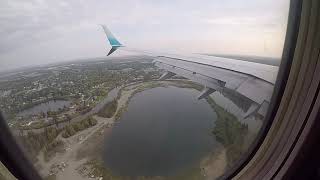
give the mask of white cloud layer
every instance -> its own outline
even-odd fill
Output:
[[[179,1],[144,1],[140,0],[106,1],[92,0],[94,1],[74,0],[66,1],[62,0],[58,1],[32,0],[27,1],[17,0],[2,0],[0,4],[0,70],[22,66],[48,63],[79,58],[104,56],[109,49],[104,35],[98,24],[107,24],[118,38],[126,45],[137,48],[143,48],[160,50],[175,49],[186,52],[203,53],[246,54],[246,55],[277,56],[281,55],[286,29],[289,0],[226,0],[222,1],[218,0],[193,1],[189,0]]]

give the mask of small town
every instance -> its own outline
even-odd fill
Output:
[[[145,59],[141,61],[141,57],[138,62],[132,57],[128,63],[126,60],[102,61],[86,62],[48,67],[44,68],[39,68],[31,72],[21,72],[14,75],[10,76],[11,80],[0,80],[0,107],[8,120],[9,126],[19,128],[25,129],[37,127],[41,127],[47,124],[58,123],[62,121],[67,121],[77,116],[82,115],[90,111],[95,107],[97,103],[107,96],[109,91],[119,86],[135,82],[159,78],[159,70],[154,67],[149,59]]]

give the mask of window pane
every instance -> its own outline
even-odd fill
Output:
[[[269,106],[281,58],[286,30],[289,0],[203,1],[165,1],[161,2],[133,1],[101,1],[83,2],[73,1],[65,2],[41,1],[19,2],[14,0],[1,2],[0,82],[0,108],[17,140],[42,177],[46,179],[126,179],[130,177],[140,179],[214,179],[231,169],[248,150],[261,128]],[[101,28],[100,23],[106,23],[108,27]]]
[[[9,180],[16,180],[16,179],[10,172],[2,163],[1,161],[0,163],[0,179]]]

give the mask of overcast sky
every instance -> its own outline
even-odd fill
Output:
[[[282,51],[286,29],[289,0],[215,0],[193,1],[185,0],[177,1],[173,0],[149,1],[127,0],[123,1],[117,0],[108,1],[96,0],[85,1],[77,0],[59,1],[31,0],[25,1],[21,0],[0,0],[0,71],[28,65],[43,64],[79,58],[98,57],[105,56],[110,47],[101,28],[97,24],[106,24],[117,38],[125,45],[131,47],[164,51],[168,49],[173,49],[182,52],[224,54],[236,54],[280,57]],[[122,52],[116,52],[115,55],[126,55]]]

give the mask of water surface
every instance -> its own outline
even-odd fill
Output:
[[[172,87],[165,88],[163,87],[158,87],[141,92],[135,95],[131,100],[128,107],[128,111],[124,113],[119,122],[113,129],[111,134],[106,142],[105,149],[104,158],[106,166],[111,169],[114,174],[129,176],[167,176],[176,174],[194,167],[199,167],[200,160],[206,155],[214,149],[216,144],[215,138],[211,133],[216,117],[215,113],[205,100],[197,100],[196,98],[199,92],[195,90]]]
[[[24,110],[17,114],[20,116],[25,116],[34,115],[38,114],[42,112],[47,113],[49,111],[55,111],[59,110],[59,108],[69,107],[70,105],[70,101],[60,100],[52,100],[50,101],[33,106],[35,107],[29,108]]]

